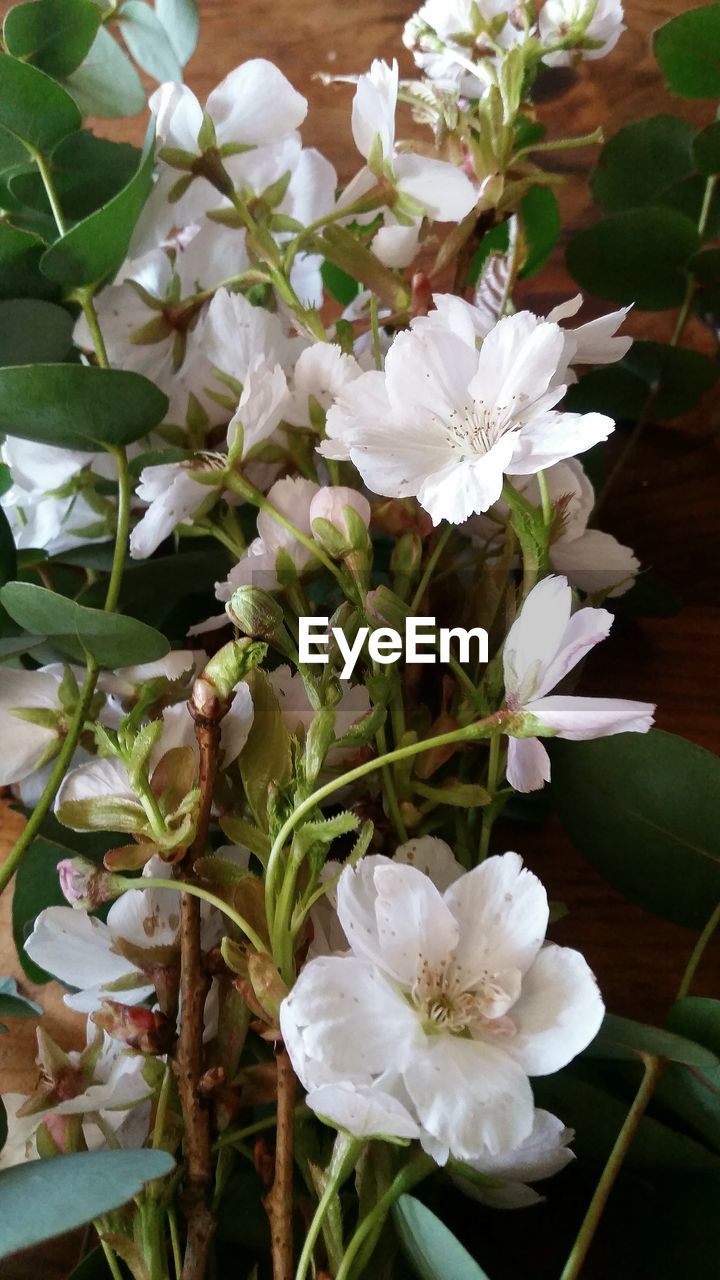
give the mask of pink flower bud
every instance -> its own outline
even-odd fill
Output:
[[[139,1052],[152,1055],[168,1053],[174,1038],[173,1023],[162,1012],[150,1010],[142,1006],[130,1006],[111,1000],[104,1000],[100,1008],[90,1016],[92,1021],[114,1039],[118,1040]]]
[[[356,490],[342,486],[327,486],[319,490],[314,496],[310,505],[310,526],[317,519],[327,520],[345,536],[349,534],[344,508],[349,506],[359,515],[366,528],[370,525],[371,509],[366,498]]]
[[[74,908],[91,910],[117,897],[124,887],[122,880],[83,856],[78,856],[61,860],[57,865],[61,891],[67,902]]]

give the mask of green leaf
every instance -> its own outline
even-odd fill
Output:
[[[415,1275],[422,1280],[481,1280],[488,1280],[487,1275],[447,1227],[420,1200],[408,1195],[402,1195],[393,1207],[392,1214],[394,1228],[403,1252]]]
[[[145,92],[137,72],[129,59],[105,27],[101,25],[85,62],[66,80],[66,86],[83,114],[109,118],[131,116],[144,110],[146,102]]]
[[[182,80],[181,68],[168,33],[152,8],[142,0],[125,0],[120,11],[119,28],[129,52],[142,69],[159,82]]]
[[[129,444],[155,428],[162,421],[167,409],[167,399],[154,384],[135,372],[76,365],[51,364],[0,368],[0,432],[59,447],[84,450]]]
[[[509,248],[509,222],[505,220],[494,227],[485,234],[472,259],[468,273],[468,282],[472,285],[477,283],[487,258],[494,252],[505,254]]]
[[[46,907],[67,905],[60,888],[57,867],[59,860],[81,854],[101,862],[103,852],[125,842],[122,836],[105,834],[101,837],[66,831],[54,818],[43,825],[43,834],[34,840],[20,866],[15,880],[12,903],[12,929],[16,951],[24,972],[33,983],[40,984],[50,981],[52,976],[31,960],[23,948],[32,930],[37,917]]]
[[[689,10],[672,19],[656,31],[653,38],[654,53],[670,89],[681,96],[691,98],[720,98],[720,4],[714,3]]]
[[[20,297],[55,298],[58,294],[57,288],[40,273],[39,264],[46,247],[38,236],[0,221],[0,298],[14,299]]]
[[[69,136],[55,148],[49,161],[53,181],[59,202],[67,219],[72,222],[80,221],[107,203],[129,183],[138,169],[142,153],[140,149],[125,143],[117,143],[96,136],[88,130],[82,130]],[[50,212],[50,207],[42,180],[34,168],[26,169],[10,178],[11,195],[24,205],[43,212]]]
[[[689,1072],[679,1067],[670,1067],[664,1072],[657,1090],[658,1101],[678,1115],[700,1138],[720,1152],[720,1066]],[[699,997],[686,997],[675,1002],[667,1018],[667,1025],[675,1033],[692,1038],[716,1055],[720,1055],[720,1001]]]
[[[640,416],[649,395],[648,383],[620,363],[591,370],[568,389],[563,404],[569,412],[601,412],[611,417],[617,422],[633,422]]]
[[[92,44],[100,24],[100,11],[91,0],[30,0],[11,8],[6,15],[3,26],[3,36],[7,51],[15,57],[33,64],[50,76],[59,79],[66,77],[82,63]]]
[[[720,122],[714,122],[695,136],[693,144],[693,155],[696,168],[704,175],[712,175],[720,173]]]
[[[663,193],[693,173],[695,169],[693,158],[693,140],[695,132],[691,124],[681,118],[666,113],[633,123],[622,129],[605,145],[591,179],[591,187],[595,200],[605,212],[611,213],[662,202]]]
[[[697,230],[690,218],[675,210],[652,206],[619,213],[589,228],[578,231],[571,239],[567,251],[567,266],[574,279],[585,289],[599,297],[623,303],[634,303],[645,310],[660,310],[680,305],[685,297],[688,262],[701,246]]]
[[[3,1205],[3,1215],[0,1227],[0,1257],[5,1257],[19,1249],[27,1248],[74,1229],[120,1207],[139,1193],[147,1182],[167,1175],[176,1167],[173,1158],[165,1150],[114,1150],[58,1156],[52,1159],[33,1161],[0,1172],[0,1195]]]
[[[290,738],[271,684],[265,672],[256,668],[245,678],[251,693],[254,710],[253,723],[246,743],[239,757],[239,766],[247,798],[257,822],[266,831],[268,822],[268,792],[272,786],[281,787],[286,786],[291,776]]]
[[[114,273],[125,257],[135,225],[152,185],[154,154],[154,130],[151,125],[139,167],[125,188],[116,195],[105,205],[74,226],[48,249],[41,260],[41,269],[46,276],[58,284],[77,287],[95,284]]]
[[[86,653],[92,654],[101,665],[109,668],[153,661],[162,657],[169,651],[169,644],[162,634],[136,619],[79,605],[74,601],[32,583],[10,582],[0,590],[0,601],[14,620],[32,634],[42,634],[52,641],[55,647],[76,660],[83,661]]]
[[[3,508],[0,508],[0,588],[17,576],[17,558],[13,534],[6,514]],[[2,307],[0,303],[0,316],[2,311]]]
[[[0,53],[0,125],[30,149],[42,152],[48,151],[62,139],[80,127],[81,119],[78,109],[70,95],[57,83],[37,68],[15,59],[4,53]]]
[[[155,13],[167,32],[179,63],[182,67],[189,61],[197,45],[199,30],[199,18],[196,0],[155,0]]]
[[[636,341],[623,360],[623,367],[641,378],[649,388],[656,389],[653,404],[653,417],[661,419],[672,418],[695,407],[707,391],[714,386],[720,373],[715,362],[701,353],[688,348],[677,348],[666,344],[649,341]]]
[[[68,1280],[113,1280],[102,1247],[98,1246],[89,1252],[68,1276]]]
[[[654,729],[647,734],[629,733],[587,742],[552,742],[553,788],[559,817],[579,851],[629,900],[661,916],[690,927],[703,927],[720,896],[720,761],[709,752],[677,736]]]
[[[558,201],[554,192],[548,187],[537,186],[530,189],[520,202],[520,213],[527,249],[527,253],[520,274],[521,278],[528,278],[536,274],[547,262],[558,240],[561,228],[561,219]]]
[[[713,1052],[702,1045],[673,1032],[610,1014],[606,1014],[600,1031],[585,1051],[586,1056],[593,1058],[610,1059],[632,1059],[645,1054],[665,1058],[673,1062],[696,1067],[704,1071],[720,1071],[720,1060]]]
[[[12,977],[0,977],[0,1020],[9,1017],[22,1019],[35,1018],[43,1014],[42,1006],[18,993],[16,980]]]
[[[0,300],[0,367],[63,361],[72,347],[73,317],[65,309],[47,301],[32,299]]]
[[[360,284],[356,279],[331,262],[323,261],[321,268],[321,276],[325,288],[335,300],[346,306],[356,298],[360,290]]]

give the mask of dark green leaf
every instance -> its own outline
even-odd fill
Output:
[[[23,1019],[39,1017],[43,1012],[42,1007],[35,1002],[21,995],[18,991],[16,980],[12,977],[0,977],[0,1020],[10,1017]]]
[[[100,24],[100,11],[91,0],[30,0],[11,8],[6,15],[3,26],[3,36],[7,51],[15,57],[31,63],[52,77],[59,79],[66,77],[80,65],[90,49]]]
[[[684,1071],[679,1067],[670,1067],[665,1071],[658,1087],[657,1096],[659,1101],[682,1119],[706,1142],[720,1152],[720,1068],[707,1068],[692,1072]],[[686,997],[675,1002],[668,1016],[667,1025],[675,1033],[692,1038],[715,1054],[720,1056],[720,1001],[698,997]]]
[[[521,201],[520,212],[524,234],[527,245],[527,254],[520,275],[524,278],[533,276],[545,265],[557,243],[561,227],[560,211],[556,195],[550,188],[538,186],[530,189]]]
[[[656,31],[653,38],[654,52],[671,90],[685,97],[694,98],[720,98],[720,4],[713,3],[690,9],[673,18]]]
[[[694,128],[686,121],[667,113],[633,123],[620,130],[604,147],[591,179],[594,198],[604,211],[610,213],[662,202],[663,192],[694,173],[693,150]]]
[[[53,152],[49,162],[53,181],[59,202],[67,219],[72,222],[80,221],[107,203],[129,183],[138,169],[141,157],[141,150],[126,143],[117,143],[96,136],[88,130],[82,130],[63,140]],[[11,194],[25,205],[48,213],[50,208],[42,180],[34,168],[26,168],[10,178]]]
[[[694,225],[698,224],[706,196],[707,178],[700,174],[694,174],[667,190],[662,196],[662,205],[683,214],[692,221]],[[712,192],[705,220],[703,240],[714,239],[720,230],[720,195],[716,189]]]
[[[13,937],[18,957],[26,976],[34,983],[39,984],[51,981],[51,975],[34,963],[23,949],[39,913],[48,907],[67,905],[60,888],[56,865],[60,860],[79,854],[101,862],[103,853],[115,845],[126,843],[126,837],[69,832],[52,817],[43,823],[43,833],[34,840],[20,866],[15,880],[12,904],[12,921]]]
[[[274,691],[264,670],[255,669],[248,674],[247,681],[251,692],[254,710],[253,725],[239,758],[240,771],[247,798],[257,822],[266,830],[268,821],[268,794],[271,786],[281,787],[287,785],[291,775],[290,740]]]
[[[81,662],[87,652],[92,654],[101,665],[109,668],[153,661],[162,657],[168,652],[169,646],[164,636],[137,619],[85,607],[61,595],[30,583],[10,582],[0,590],[0,601],[14,620],[32,634],[41,634],[49,638],[58,649]]]
[[[87,1254],[69,1276],[67,1280],[113,1280],[101,1245],[97,1247]]]
[[[168,1175],[176,1167],[172,1158],[166,1151],[141,1149],[132,1151],[114,1150],[58,1156],[52,1159],[33,1161],[0,1172],[0,1193],[3,1205],[3,1215],[0,1227],[0,1257],[5,1257],[17,1250],[37,1244],[68,1231],[122,1206],[141,1191],[145,1183]]]
[[[709,752],[675,735],[653,729],[649,734],[628,733],[587,742],[552,742],[553,786],[559,817],[579,851],[627,898],[650,911],[687,926],[702,927],[720,896],[720,761]]]
[[[106,118],[115,118],[134,115],[143,110],[146,102],[145,92],[137,72],[130,61],[106,28],[101,25],[85,62],[66,80],[66,87],[84,115],[94,115]]]
[[[135,225],[152,185],[154,150],[154,130],[150,130],[139,167],[127,186],[102,207],[74,226],[48,249],[41,260],[41,269],[46,276],[58,284],[77,287],[95,284],[114,273],[125,257]]]
[[[583,288],[600,297],[623,303],[634,303],[646,310],[660,310],[681,304],[685,295],[689,260],[700,247],[697,229],[689,218],[675,210],[651,206],[619,213],[589,228],[578,231],[569,242],[567,253],[567,265],[572,276]]]
[[[702,397],[717,381],[720,371],[715,363],[703,354],[688,348],[681,348],[650,341],[636,341],[623,360],[623,367],[643,380],[649,389],[654,390],[653,417],[657,419],[671,418],[694,408],[700,401]]]
[[[212,594],[214,583],[227,574],[229,567],[229,560],[224,548],[183,551],[170,556],[162,556],[141,562],[131,561],[124,571],[119,602],[119,607],[126,613],[158,625],[176,601],[203,594],[206,603],[208,594]],[[101,581],[93,584],[79,596],[81,603],[97,607],[103,604],[105,587]]]
[[[621,364],[616,364],[592,370],[569,388],[564,401],[564,407],[573,412],[601,412],[611,417],[617,422],[633,422],[639,417],[648,398],[649,390],[646,382]]]
[[[485,234],[472,259],[468,274],[468,283],[474,285],[479,278],[485,263],[492,252],[505,254],[509,247],[509,222],[503,221]]]
[[[360,283],[339,267],[330,262],[324,261],[321,268],[321,274],[324,286],[330,295],[337,301],[346,306],[356,298],[360,290]]]
[[[55,298],[58,294],[57,288],[40,273],[39,264],[46,247],[42,240],[35,235],[0,221],[0,298],[13,299],[20,297],[43,298]]]
[[[196,0],[156,0],[155,12],[167,32],[181,67],[186,64],[194,52],[197,44],[199,29],[199,18]]]
[[[0,300],[0,367],[62,361],[68,354],[72,345],[73,317],[65,309],[50,302],[33,299]]]
[[[128,444],[146,434],[161,422],[167,409],[167,398],[147,379],[134,372],[66,364],[11,367],[0,370],[0,431],[42,443],[72,449],[93,449],[107,445],[118,446]]]
[[[402,1195],[392,1209],[393,1224],[403,1252],[419,1280],[479,1280],[488,1280],[487,1275],[447,1227],[420,1200],[408,1195]]]
[[[17,559],[14,539],[7,516],[4,509],[0,508],[0,587],[15,578],[17,573]],[[2,309],[0,304],[0,314]]]
[[[152,8],[142,0],[125,0],[120,11],[119,27],[128,50],[140,67],[159,82],[181,80],[181,68],[168,33]]]
[[[612,1059],[632,1059],[644,1054],[666,1058],[674,1062],[696,1067],[704,1071],[720,1070],[720,1060],[712,1051],[684,1036],[670,1031],[606,1013],[601,1030],[584,1053],[591,1058]]]
[[[696,167],[702,174],[709,175],[720,173],[720,122],[715,122],[697,134],[693,143],[693,154]]]
[[[48,151],[62,139],[80,127],[81,119],[77,106],[65,90],[41,71],[4,53],[0,53],[0,125],[29,148],[42,152]]]

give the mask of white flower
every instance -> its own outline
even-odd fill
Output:
[[[302,677],[298,672],[292,673],[290,667],[283,664],[270,673],[270,681],[277,697],[286,726],[291,733],[297,733],[299,727],[308,728],[315,713],[309,701]],[[370,697],[364,685],[351,685],[346,681],[340,681],[341,698],[335,709],[335,738],[342,738],[357,721],[368,715],[371,709]],[[351,748],[335,748],[327,754],[327,764],[339,763],[353,752]]]
[[[136,491],[137,496],[149,506],[131,533],[129,543],[130,556],[140,559],[149,557],[174,530],[177,526],[191,520],[206,501],[214,501],[215,491],[211,486],[200,483],[193,477],[193,471],[203,469],[183,462],[175,462],[149,466],[142,470]]]
[[[81,545],[92,539],[108,536],[112,530],[114,510],[107,500],[102,501],[108,511],[104,521],[97,502],[92,501],[95,476],[116,479],[116,464],[108,454],[63,449],[9,436],[2,446],[2,458],[10,468],[13,483],[0,500],[11,527],[17,549],[40,548],[53,555]]]
[[[208,308],[203,335],[203,347],[210,364],[243,384],[251,372],[263,365],[273,367],[278,364],[286,371],[290,370],[305,345],[303,340],[289,337],[280,317],[267,309],[252,305],[243,295],[220,288],[215,294]]]
[[[615,598],[630,589],[641,566],[634,553],[611,535],[587,526],[595,505],[594,490],[578,459],[570,458],[548,469],[544,474],[548,492],[554,508],[549,557],[553,570],[567,577],[570,584],[590,595],[600,594]],[[472,517],[467,526],[468,533],[491,553],[500,553],[504,544],[504,529],[490,516]],[[512,479],[513,486],[536,507],[540,506],[541,498],[538,480],[535,476],[519,476]],[[507,508],[501,500],[493,510],[501,517],[507,516]]]
[[[590,650],[608,635],[614,618],[606,609],[582,608],[571,616],[572,592],[566,578],[551,576],[538,583],[529,594],[505,641],[503,658],[506,704],[510,710],[528,714],[559,737],[577,741],[626,732],[647,732],[651,726],[655,708],[653,704],[622,699],[551,695],[552,691]],[[536,737],[510,738],[507,771],[508,782],[518,791],[527,792],[541,787],[550,778],[550,762],[546,749]]]
[[[279,588],[279,583],[276,571],[277,558],[281,553],[289,558],[299,574],[313,561],[312,553],[287,529],[263,509],[257,517],[257,536],[224,582],[216,583],[216,599],[226,603],[238,587],[252,585],[270,592]],[[276,482],[267,493],[268,502],[304,534],[311,537],[310,514],[311,503],[320,486],[301,477],[286,477]]]
[[[58,663],[33,671],[5,666],[0,667],[0,786],[7,786],[22,781],[49,761],[60,748],[65,713],[59,695],[65,669]],[[37,719],[48,723],[35,723],[21,714],[26,710]]]
[[[428,0],[406,24],[402,40],[412,51],[416,63],[428,78],[450,91],[454,88],[466,97],[479,98],[497,79],[497,46],[506,49],[527,39],[522,4],[512,6],[508,0]]]
[[[352,110],[352,130],[357,149],[373,165],[362,169],[343,192],[341,204],[349,207],[376,186],[376,172],[380,167],[393,183],[400,197],[405,196],[412,211],[419,209],[432,220],[443,222],[463,220],[476,203],[477,193],[469,178],[459,167],[442,160],[395,148],[395,122],[399,81],[397,61],[391,65],[375,59],[369,73],[359,77]],[[398,225],[398,218],[389,210],[385,227],[375,237],[371,246],[379,258],[389,266],[407,266],[415,255],[421,214],[404,215],[404,225]]]
[[[512,1151],[530,1136],[535,1116],[528,1076],[558,1071],[590,1042],[600,1026],[604,1006],[584,957],[566,948],[543,943],[548,919],[547,897],[541,884],[514,853],[492,858],[455,880],[442,894],[420,870],[375,855],[344,871],[338,885],[338,917],[352,948],[349,954],[318,957],[308,963],[281,1008],[281,1031],[299,1078],[310,1092],[328,1085],[348,1085],[363,1092],[374,1088],[397,1099],[421,1127],[423,1143],[440,1163],[450,1155],[462,1161]]]
[[[398,334],[387,355],[384,373],[369,371],[343,391],[327,415],[327,439],[318,447],[321,455],[353,461],[369,489],[386,497],[416,497],[437,525],[443,518],[458,524],[474,513],[485,511],[500,498],[504,475],[533,474],[608,437],[615,424],[605,415],[563,413],[553,409],[566,389],[556,381],[557,367],[564,357],[566,338],[559,327],[522,311],[499,321],[484,339],[478,353],[471,315],[461,312],[466,336],[461,338],[456,325],[435,318],[431,324],[412,323],[411,330]]]
[[[466,1163],[483,1177],[476,1181],[463,1176],[462,1171],[453,1172],[453,1179],[464,1192],[478,1201],[492,1207],[512,1209],[526,1207],[541,1201],[542,1197],[527,1184],[545,1179],[559,1172],[575,1157],[568,1144],[573,1140],[574,1133],[552,1114],[539,1108],[535,1110],[532,1132],[527,1139],[511,1152],[493,1156],[487,1154]]]
[[[547,0],[540,11],[539,22],[540,39],[551,51],[543,55],[543,61],[550,66],[567,66],[580,57],[590,60],[602,58],[613,50],[625,28],[622,0]],[[569,48],[552,51],[552,47],[563,41],[570,43]]]
[[[354,356],[344,353],[336,343],[320,342],[311,345],[300,354],[294,370],[291,396],[286,411],[287,420],[295,426],[311,427],[311,416],[315,403],[325,414],[342,390],[362,375],[362,369]]]
[[[632,347],[633,338],[616,333],[630,312],[631,307],[624,307],[566,331],[568,339],[566,351],[567,367],[559,369],[559,379],[568,383],[578,381],[573,367],[579,365],[597,366],[616,362],[622,359]],[[564,303],[559,304],[548,313],[546,321],[558,323],[576,315],[583,303],[583,295],[579,294]]]

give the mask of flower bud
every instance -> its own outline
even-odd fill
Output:
[[[91,910],[117,897],[124,889],[124,884],[121,878],[114,875],[103,867],[79,855],[72,858],[62,859],[57,865],[61,891],[66,900],[73,908]]]
[[[382,585],[366,595],[366,611],[368,619],[380,626],[388,624],[403,635],[410,610],[408,604],[386,586]]]
[[[139,1006],[128,1006],[112,1000],[104,1000],[100,1008],[91,1015],[91,1021],[114,1039],[120,1041],[136,1051],[150,1055],[166,1054],[173,1043],[174,1035],[173,1023],[162,1013]]]
[[[248,672],[261,663],[267,653],[267,646],[250,639],[240,639],[227,643],[210,659],[201,675],[194,682],[191,701],[191,710],[202,719],[213,719],[225,713],[218,705],[227,703],[236,685],[240,683]]]
[[[248,636],[273,644],[282,649],[286,644],[288,638],[284,623],[283,609],[270,594],[256,587],[244,585],[234,592],[226,607],[226,612],[233,623]]]
[[[345,510],[349,508],[358,514],[366,530],[370,523],[371,509],[368,500],[356,490],[342,486],[327,486],[320,489],[311,500],[309,515],[311,528],[316,519],[326,520],[347,538],[350,548],[354,545],[351,534],[352,519]]]

